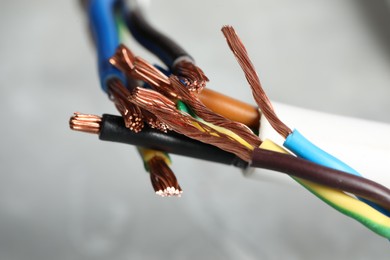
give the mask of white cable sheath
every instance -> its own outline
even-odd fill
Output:
[[[390,188],[390,125],[388,124],[355,118],[324,113],[274,102],[273,105],[278,117],[292,129],[297,129],[308,139],[322,149],[343,161],[356,170],[363,176]],[[270,139],[281,145],[283,144],[283,140],[272,128],[263,116],[261,117],[260,137],[262,140],[266,138]],[[260,169],[249,169],[243,174],[256,178],[288,181],[293,184],[287,176],[279,176],[275,174],[270,174],[269,171]]]

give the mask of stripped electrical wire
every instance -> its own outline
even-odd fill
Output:
[[[262,87],[259,78],[243,44],[231,26],[225,26],[222,30],[232,51],[243,70],[256,102],[260,108],[261,115],[256,107],[240,103],[204,88],[208,79],[200,68],[195,65],[194,59],[175,42],[151,26],[146,20],[138,8],[127,9],[125,2],[120,0],[91,0],[82,2],[89,14],[92,32],[97,50],[100,81],[102,88],[109,96],[123,118],[108,115],[98,116],[75,113],[69,121],[70,129],[99,135],[98,139],[137,145],[156,194],[163,196],[180,196],[182,191],[175,176],[170,168],[170,157],[164,151],[236,166],[243,168],[249,166],[271,169],[287,174],[319,198],[337,210],[355,219],[380,235],[390,238],[390,189],[364,178],[357,172],[336,158],[324,152],[304,138],[297,130],[293,131],[278,118],[268,97]],[[121,44],[123,35],[129,30],[141,44],[159,57],[169,69],[168,71],[152,65]],[[260,116],[264,116],[275,130],[286,139],[283,145],[301,158],[297,158],[271,141],[259,139],[248,127],[256,131],[259,126]]]
[[[219,132],[216,128],[211,126],[205,122],[202,122],[185,113],[180,112],[176,107],[175,103],[159,93],[155,91],[137,87],[131,94],[129,100],[139,106],[147,110],[155,115],[163,122],[171,127],[175,131],[182,134],[200,141],[214,145],[224,150],[235,154],[242,159],[246,161],[250,161],[250,155],[249,151],[254,148],[242,139],[242,142],[237,142],[236,136],[232,137],[231,132],[227,131],[224,133]]]
[[[145,47],[160,58],[169,68],[177,76],[185,78],[186,85],[190,91],[201,92],[209,80],[202,70],[197,66],[196,66],[193,58],[181,47],[167,36],[158,31],[147,21],[139,8],[133,8],[132,10],[128,10],[126,14],[125,19],[127,25],[135,39],[137,40]]]
[[[70,118],[69,123],[70,128],[73,130],[84,132],[88,133],[97,134],[100,132],[101,123],[101,119],[99,116],[88,114],[84,114],[77,112],[75,112],[73,116]]]
[[[220,127],[225,128],[233,132],[238,135],[252,146],[257,147],[261,144],[261,140],[245,125],[241,123],[235,122],[224,117],[212,111],[204,105],[198,97],[187,89],[183,83],[178,77],[171,75],[169,79],[171,83],[168,87],[170,88],[169,92],[176,94],[177,98],[184,102],[192,109],[196,116],[207,122]]]
[[[177,110],[173,102],[155,91],[140,88],[136,88],[132,94],[132,102],[133,102],[155,114],[163,121],[172,127],[173,130],[203,142],[212,144],[226,151],[231,152],[246,161],[252,160],[253,167],[260,167],[269,168],[273,161],[274,163],[273,167],[280,165],[285,165],[285,170],[283,167],[274,169],[286,172],[287,169],[291,170],[288,174],[299,177],[302,172],[306,172],[305,179],[356,194],[378,203],[386,208],[390,208],[390,190],[383,186],[369,180],[325,167],[299,158],[271,153],[278,160],[262,160],[268,154],[263,154],[261,149],[248,146],[239,142],[230,136],[228,132],[222,133],[220,129],[211,127],[211,126],[195,119],[184,113]],[[371,195],[360,190],[362,182],[377,195]],[[349,186],[350,182],[355,182],[355,184]],[[296,165],[296,170],[291,169]],[[381,199],[377,200],[378,195]]]
[[[283,154],[276,151],[268,151],[264,149],[263,144],[258,148],[254,149],[252,157],[252,166],[273,170],[277,172],[284,173],[319,184],[346,191],[350,193],[355,194],[376,202],[386,208],[390,208],[390,190],[385,187],[370,180],[366,179],[316,164],[306,160],[289,155]],[[107,120],[112,121],[110,118],[101,118],[97,116],[75,113],[70,120],[70,127],[74,130],[98,134],[102,131]],[[137,95],[145,100],[150,99],[146,93],[155,92],[150,90],[141,89],[141,94]],[[148,158],[156,154],[162,157],[162,152],[148,151]],[[93,120],[94,131],[90,131],[91,127],[84,122],[90,123]],[[144,136],[139,136],[141,141],[140,146],[148,146],[142,140]],[[112,125],[107,128],[111,130],[118,128],[118,126],[113,127],[113,123],[107,122]],[[138,134],[129,135],[129,138],[137,138]],[[158,92],[152,94],[158,96]],[[160,96],[157,99],[163,100]],[[118,131],[117,135],[121,135]]]
[[[171,75],[169,78],[162,73],[156,68],[148,63],[144,60],[136,56],[127,48],[123,45],[118,47],[118,48],[114,56],[110,60],[111,63],[123,72],[129,76],[133,76],[137,79],[144,81],[160,93],[164,94],[175,99],[179,99],[187,103],[197,115],[205,121],[214,125],[223,127],[233,132],[238,135],[251,145],[256,147],[260,145],[261,141],[247,126],[241,123],[232,121],[222,116],[215,113],[202,104],[202,103],[194,92],[190,91],[177,76]]]
[[[221,29],[224,35],[230,48],[234,54],[238,62],[242,68],[245,74],[245,76],[252,90],[253,95],[255,100],[265,117],[267,118],[274,129],[283,136],[288,136],[292,131],[278,118],[268,97],[265,93],[261,85],[260,80],[254,67],[251,61],[244,45],[235,32],[232,26],[225,26]]]
[[[177,94],[171,85],[171,82],[168,76],[142,58],[133,54],[127,47],[122,44],[120,44],[117,49],[114,56],[110,58],[110,63],[120,70],[129,77],[131,77],[145,82],[152,88],[168,97],[176,98]],[[258,109],[240,101],[231,98],[209,89],[205,89],[197,95],[192,91],[190,96],[197,100],[192,101],[197,102],[198,98],[203,103],[207,104],[208,109],[232,121],[236,121],[257,130],[259,127],[259,121],[260,117]],[[242,124],[239,128],[246,128]],[[211,119],[203,118],[207,121]],[[215,103],[219,104],[216,107]]]
[[[88,115],[76,113],[71,118],[69,122],[72,130],[95,134],[97,134],[100,140],[128,144],[145,148],[161,151],[172,154],[181,155],[188,157],[229,165],[244,169],[248,166],[248,163],[242,160],[233,154],[229,153],[209,144],[203,143],[171,131],[164,133],[158,130],[153,129],[146,125],[141,132],[135,133],[126,127],[122,117],[118,116],[104,114],[102,117],[94,115]],[[90,120],[91,117],[95,121],[93,125],[94,131],[91,131]]]
[[[139,152],[142,156],[146,170],[150,173],[151,182],[156,194],[165,197],[181,197],[182,190],[174,174],[169,166],[171,163],[169,156],[165,153],[158,151],[145,148],[138,148]]]
[[[296,130],[293,131],[278,118],[267,95],[263,89],[256,71],[250,59],[245,47],[232,26],[223,26],[222,31],[229,46],[241,67],[250,86],[251,87],[254,99],[261,109],[262,113],[274,129],[276,131],[286,139],[283,145],[298,156],[324,166],[326,166],[349,173],[354,175],[361,176],[361,174],[340,160],[320,149],[308,140]],[[390,217],[390,211],[382,208],[371,201],[361,200]]]
[[[129,93],[127,89],[120,81],[116,80],[112,80],[109,84],[109,94],[116,104],[121,101],[122,106],[115,105],[121,113],[125,121],[127,127],[131,130],[137,133],[141,131],[144,126],[145,121],[150,127],[155,128],[163,132],[166,132],[170,129],[169,126],[162,122],[153,114],[144,109],[141,108],[135,104],[128,101]]]
[[[289,153],[268,140],[266,140],[261,144],[260,148],[276,152],[269,155],[273,158],[269,163],[267,158],[264,164],[258,165],[263,168],[276,169],[273,167],[285,167],[282,171],[293,176],[298,176],[302,178],[292,177],[298,182],[319,198],[329,205],[342,213],[347,215],[355,219],[375,232],[386,237],[390,238],[390,219],[384,215],[352,197],[339,190],[350,190],[343,184],[352,185],[353,190],[362,186],[370,197],[378,195],[378,189],[369,185],[365,179],[353,180],[350,182],[351,175],[345,174],[341,177],[342,181],[329,182],[328,176],[340,172],[305,161],[298,162],[299,168],[291,168],[290,163],[280,159],[275,153]],[[84,131],[79,126],[77,129],[71,125],[82,125],[76,120],[83,120],[87,117],[94,118],[97,123],[93,126],[97,129],[100,129],[98,133],[100,140],[125,143],[159,150],[205,160],[211,160],[215,162],[233,165],[246,168],[247,164],[232,154],[228,153],[209,144],[205,144],[171,132],[166,134],[156,130],[146,127],[141,133],[133,133],[126,128],[121,117],[109,115],[98,116],[77,114],[77,118],[74,115],[70,121],[72,130]],[[379,197],[384,196],[385,201],[388,191],[384,190],[385,194],[379,195]],[[326,186],[309,181],[310,180],[325,184]],[[287,160],[294,160],[295,157],[289,156]],[[341,176],[333,176],[332,178],[340,179]],[[91,128],[89,126],[85,126],[87,131]],[[257,153],[264,151],[257,149]],[[315,176],[318,172],[321,176]]]

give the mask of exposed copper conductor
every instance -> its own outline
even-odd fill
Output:
[[[134,69],[134,61],[135,57],[133,53],[127,48],[122,44],[120,44],[116,50],[115,54],[109,60],[112,65],[116,67],[122,71],[130,71]]]
[[[177,197],[181,197],[182,191],[174,174],[170,168],[166,163],[163,158],[159,157],[160,156],[155,156],[147,162],[148,169],[150,174],[151,183],[157,195],[164,197],[170,197],[174,196]]]
[[[110,96],[114,103],[117,109],[121,114],[125,122],[125,126],[136,133],[141,131],[144,126],[144,117],[142,112],[139,107],[132,103],[127,101],[127,98],[129,94],[128,90],[117,80],[114,80],[109,83],[109,90]]]
[[[157,91],[168,97],[177,98],[176,88],[172,86],[169,78],[159,70],[146,61],[133,55],[131,51],[123,45],[120,45],[110,62],[127,75],[138,79],[144,81]],[[215,110],[216,106],[212,106],[217,102],[220,103],[226,101],[223,105],[229,108],[229,105],[233,105],[229,112],[219,108],[218,112],[225,117],[230,119],[230,121],[235,121],[248,124],[255,129],[259,129],[259,114],[257,109],[244,103],[210,90],[208,89],[199,93],[191,91],[191,94],[199,94],[197,95],[191,95],[195,98],[199,99],[201,103],[208,102],[206,103],[215,109],[207,109],[211,111]],[[217,123],[208,117],[205,117],[197,112],[199,116],[204,118],[207,121]],[[181,78],[184,82],[184,84],[188,84],[188,80]],[[138,73],[142,71],[146,71],[149,73]],[[237,114],[237,110],[241,113],[245,114]],[[245,128],[245,126],[241,126],[237,128]],[[242,130],[246,132],[248,130]]]
[[[245,125],[237,122],[232,121],[220,115],[215,113],[204,105],[200,100],[197,95],[189,91],[176,76],[171,76],[170,79],[171,83],[170,87],[172,88],[171,91],[177,93],[179,99],[183,101],[189,105],[193,109],[197,116],[208,122],[218,126],[223,127],[232,131],[248,142],[252,147],[257,147],[261,144],[261,140]]]
[[[174,67],[176,73],[179,77],[183,78],[187,87],[190,91],[198,92],[198,93],[202,91],[206,84],[209,80],[202,70],[192,62],[188,60],[185,59],[176,63]]]
[[[155,116],[153,114],[129,101],[131,95],[129,91],[121,82],[117,80],[113,80],[109,85],[109,91],[111,98],[114,102],[118,110],[121,114],[124,119],[126,127],[135,132],[136,133],[142,131],[145,122],[151,127],[166,133],[170,128],[166,124],[162,122]]]
[[[218,147],[223,150],[233,153],[245,161],[249,161],[251,157],[251,153],[252,149],[238,142],[230,136],[224,133],[218,131],[203,122],[197,120],[185,113],[181,113],[175,106],[175,103],[159,93],[155,91],[137,87],[132,93],[131,101],[137,105],[147,110],[155,115],[163,122],[175,131],[182,134],[205,143],[211,144]]]
[[[274,129],[280,134],[286,138],[292,131],[279,119],[275,113],[272,105],[264,90],[263,89],[258,76],[245,47],[232,26],[225,26],[221,29],[224,35],[230,48],[235,56],[243,71],[249,84],[251,87],[254,98],[259,107],[260,107],[261,111],[268,120]]]
[[[170,93],[164,93],[164,86],[170,84],[168,77],[163,74],[162,72],[146,61],[140,57],[135,55],[125,46],[122,44],[118,47],[114,56],[110,59],[110,63],[127,75],[135,79],[143,81],[147,83],[156,90],[160,92],[166,94]]]
[[[162,73],[162,72],[140,57],[135,55],[125,46],[122,43],[117,49],[115,55],[110,59],[110,63],[116,67],[127,75],[136,79],[141,80],[149,84],[156,90],[166,95],[171,93],[164,93],[164,86],[169,85],[170,83],[167,76]],[[179,76],[183,78],[187,86],[190,91],[200,92],[206,85],[206,82],[209,81],[202,70],[191,62],[187,60],[180,60],[175,66],[175,70]]]
[[[70,128],[73,130],[84,132],[88,133],[99,134],[101,125],[101,117],[95,115],[87,114],[82,114],[78,112],[75,112],[73,116],[70,118],[69,123]]]
[[[163,132],[167,134],[168,130],[172,130],[169,126],[157,118],[155,115],[144,109],[142,109],[142,112],[148,125],[152,128],[158,129],[158,130]]]

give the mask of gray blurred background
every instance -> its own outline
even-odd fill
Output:
[[[0,0],[0,114],[1,118],[0,179],[0,260],[131,259],[389,259],[389,242],[377,236],[356,222],[336,212],[301,188],[273,183],[259,182],[244,178],[239,170],[225,166],[173,156],[173,168],[185,193],[181,199],[166,199],[155,196],[137,153],[133,147],[118,144],[99,142],[96,136],[73,132],[68,129],[68,117],[75,111],[98,114],[117,112],[99,87],[94,51],[88,36],[87,23],[77,1],[54,1],[46,0],[22,1]],[[173,0],[159,1],[151,1],[146,13],[153,23],[184,46],[195,58],[211,80],[209,87],[254,104],[244,77],[220,31],[221,25],[230,24],[234,26],[246,45],[269,96],[274,100],[313,109],[390,123],[390,68],[389,5],[384,1],[288,0],[186,1]],[[135,52],[152,61],[157,61],[136,45],[130,46]]]

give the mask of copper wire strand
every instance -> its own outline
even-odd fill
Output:
[[[236,58],[243,71],[248,82],[251,87],[254,98],[261,110],[264,115],[268,120],[272,127],[281,135],[286,138],[292,131],[289,127],[284,124],[277,116],[270,101],[262,87],[260,80],[256,71],[250,59],[245,47],[232,26],[225,26],[221,29],[226,39],[229,46]]]
[[[150,85],[154,89],[159,92],[168,97],[176,98],[177,94],[171,84],[169,77],[168,77],[155,67],[143,59],[135,56],[128,48],[123,45],[120,45],[117,50],[115,55],[111,58],[111,63],[127,75],[143,81]],[[210,97],[224,100],[227,104],[228,110],[218,108],[219,115],[230,119],[230,121],[236,121],[243,124],[245,123],[249,124],[251,128],[258,129],[259,127],[259,114],[257,109],[249,105],[222,95],[222,94],[206,89],[197,95],[191,95],[195,98],[198,98],[203,105],[205,100],[210,108],[206,106],[209,111],[217,110],[213,106],[216,102],[211,102]],[[142,71],[147,71],[147,73],[139,73]],[[211,120],[208,116],[208,119],[204,118],[207,121]],[[195,92],[191,91],[191,94],[196,94]],[[240,115],[236,113],[240,111]]]
[[[118,80],[113,80],[109,85],[109,91],[110,95],[114,102],[118,110],[121,114],[124,119],[126,127],[135,132],[136,133],[142,131],[145,122],[151,127],[166,133],[170,129],[169,126],[164,123],[160,120],[154,115],[146,110],[138,106],[133,103],[128,101],[131,95],[128,89]]]
[[[191,107],[196,114],[198,116],[204,120],[215,125],[225,128],[230,130],[238,135],[246,141],[253,147],[257,147],[261,144],[261,140],[245,125],[228,119],[214,112],[205,106],[200,100],[197,95],[187,89],[182,83],[178,77],[173,75],[169,78],[171,83],[170,87],[172,88],[171,91],[177,93],[178,98],[183,101]]]
[[[78,112],[75,112],[69,121],[69,125],[72,130],[78,131],[95,134],[99,134],[100,133],[101,123],[102,118],[96,115],[87,114],[83,114]]]
[[[165,95],[169,95],[171,93],[164,93],[164,86],[170,84],[168,77],[166,76],[159,70],[145,60],[138,56],[135,56],[125,45],[121,44],[114,55],[110,60],[110,63],[116,67],[128,76],[138,80],[144,81],[157,91]]]
[[[229,120],[215,113],[211,110],[204,106],[195,93],[195,92],[184,86],[177,77],[173,75],[169,78],[149,63],[141,58],[137,61],[137,57],[133,55],[129,49],[122,45],[120,45],[114,57],[118,64],[129,63],[126,70],[132,76],[136,76],[137,78],[146,82],[159,92],[167,96],[173,97],[182,96],[180,98],[191,106],[200,117],[206,121],[219,126],[224,127],[234,132],[240,136],[250,144],[255,147],[258,147],[261,143],[260,139],[252,133],[252,131],[246,126],[240,123]],[[185,84],[189,83],[185,80]],[[133,57],[132,59],[127,57]],[[142,72],[148,72],[146,73],[140,73]]]
[[[149,172],[152,185],[156,194],[165,197],[170,197],[174,196],[177,197],[181,197],[182,191],[181,187],[178,183],[177,179],[173,172],[164,160],[164,159],[158,156],[155,156],[147,162]]]
[[[234,122],[214,113],[213,111],[204,106],[197,96],[195,91],[189,91],[190,89],[183,86],[175,76],[169,78],[145,60],[133,54],[128,48],[123,45],[120,45],[111,60],[111,63],[116,66],[128,75],[137,79],[145,81],[147,83],[157,91],[169,97],[175,97],[178,95],[177,91],[181,91],[187,103],[191,103],[190,106],[192,106],[196,113],[206,121],[219,126],[224,127],[234,132],[240,136],[250,144],[255,147],[259,146],[261,142],[258,137],[254,135],[249,128],[242,124],[237,122]],[[171,80],[175,79],[175,86],[173,86]],[[154,128],[154,124],[148,123]],[[185,80],[185,85],[189,82]]]
[[[197,66],[192,62],[188,60],[182,60],[175,65],[174,69],[177,75],[178,76],[184,78],[187,88],[191,91],[197,92],[197,93],[201,92],[206,85],[206,84],[209,80],[203,71]]]
[[[169,85],[168,77],[152,65],[139,56],[135,56],[127,47],[122,44],[118,46],[114,56],[110,59],[110,63],[119,69],[127,75],[146,82],[151,85],[159,92],[163,93],[163,89],[160,88],[165,85]],[[209,80],[202,70],[190,61],[186,60],[182,60],[175,65],[176,74],[184,79],[190,91],[199,92],[206,86],[206,82]]]
[[[132,103],[127,101],[128,91],[120,82],[116,80],[109,81],[109,87],[108,89],[111,100],[113,101],[117,109],[123,117],[125,124],[125,126],[135,133],[142,131],[144,124],[144,115],[139,107]]]
[[[137,57],[132,54],[129,55],[127,54],[132,52],[123,45],[118,48],[122,51],[117,51],[113,58],[118,62],[112,64],[116,64],[131,63],[126,66],[127,70],[122,68],[124,72],[128,74],[146,82],[159,92],[174,98],[178,94],[175,92],[175,88],[171,86],[171,82],[168,77],[163,74],[157,69],[144,60],[139,58],[137,64],[136,61]],[[252,134],[250,130],[244,126],[237,127],[238,123],[235,126],[235,130],[239,129],[242,133],[241,134],[245,140],[249,140],[249,143],[255,147],[257,147],[261,142],[256,136]],[[224,117],[219,116],[219,125],[222,126],[228,126],[225,120],[220,119]],[[212,117],[211,114],[214,114],[211,110],[207,109],[210,115],[208,116],[209,120]],[[167,126],[172,128],[169,123],[165,123]],[[129,57],[134,57],[133,60],[127,58]],[[149,74],[143,73],[139,73],[147,71]],[[211,120],[214,122],[218,120]],[[203,113],[203,115],[207,113]],[[207,119],[204,120],[208,121]]]
[[[170,127],[170,128],[179,133],[200,141],[206,143],[213,145],[223,150],[233,153],[245,161],[249,161],[251,158],[251,150],[227,135],[219,132],[197,120],[185,113],[181,113],[176,107],[174,102],[157,92],[152,90],[137,87],[137,88],[132,91],[132,96],[130,101],[156,115],[159,119]]]
[[[110,63],[122,71],[130,71],[134,69],[134,61],[135,57],[133,53],[126,47],[122,44],[120,44],[117,48],[115,53],[109,60]]]

